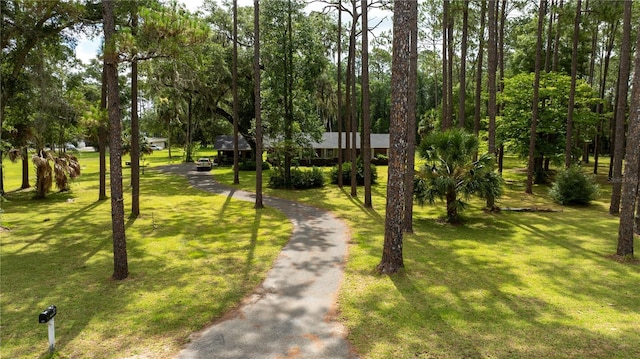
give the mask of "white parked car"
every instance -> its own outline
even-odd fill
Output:
[[[211,170],[213,165],[212,161],[208,158],[199,158],[196,162],[196,167],[197,171],[209,171]]]

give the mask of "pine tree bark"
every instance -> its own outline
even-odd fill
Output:
[[[359,15],[357,12],[357,0],[352,0],[352,5],[353,13],[350,43],[349,55],[352,59],[350,69],[348,70],[352,77],[351,85],[350,120],[351,142],[351,191],[350,195],[353,197],[357,197],[357,141],[358,121],[358,117],[356,109],[356,73],[355,69],[356,51],[356,42],[357,22]]]
[[[465,108],[466,102],[466,59],[467,55],[468,27],[469,0],[464,0],[463,12],[462,35],[461,49],[460,70],[460,87],[459,92],[458,115],[458,128],[465,128],[465,118],[466,112]]]
[[[571,73],[571,85],[570,89],[567,119],[566,137],[565,156],[565,168],[567,168],[571,165],[572,159],[573,137],[573,121],[575,102],[575,96],[577,76],[577,60],[578,52],[579,30],[581,15],[581,0],[577,0],[576,7],[576,12],[574,20],[574,28],[572,50]]]
[[[529,194],[533,194],[533,186],[535,162],[535,155],[536,137],[539,103],[539,89],[541,66],[542,38],[544,15],[545,14],[546,0],[540,0],[539,7],[536,50],[534,82],[533,89],[532,112],[532,117],[530,131],[530,139],[528,157],[527,180],[526,188],[525,192]]]
[[[254,0],[254,60],[253,64],[254,76],[254,101],[256,148],[256,196],[254,208],[259,209],[264,208],[263,199],[263,190],[262,185],[263,175],[262,168],[263,162],[262,158],[263,148],[263,136],[261,112],[261,90],[260,55],[260,23],[259,19],[260,15],[259,4],[259,0]]]
[[[637,206],[638,190],[638,182],[640,170],[640,51],[636,51],[634,75],[633,81],[629,122],[629,133],[627,139],[624,174],[624,181],[621,190],[622,194],[620,210],[620,220],[617,250],[617,256],[633,257],[634,253],[634,217]],[[640,49],[640,31],[638,31],[636,45],[636,49]]]
[[[134,52],[131,64],[131,148],[130,152],[131,164],[131,181],[132,193],[131,216],[135,218],[140,215],[140,201],[139,203],[140,189],[140,138],[138,111],[138,67],[137,54]],[[132,6],[131,17],[131,30],[134,37],[137,35],[138,22],[137,3],[133,2]]]
[[[105,60],[108,101],[108,106],[110,125],[110,174],[112,221],[112,229],[114,260],[114,270],[112,278],[116,280],[125,279],[128,275],[128,267],[124,219],[124,205],[122,179],[121,146],[121,121],[118,81],[117,55],[113,38],[115,34],[114,5],[114,0],[103,0],[103,23],[105,43]]]
[[[409,86],[409,94],[407,134],[407,161],[405,177],[405,200],[404,223],[404,232],[409,233],[413,233],[413,199],[415,172],[416,123],[417,101],[417,69],[418,55],[417,44],[418,40],[417,17],[418,14],[417,3],[412,1],[411,17],[410,21],[411,31],[411,48],[410,63]]]
[[[337,105],[338,127],[338,187],[343,189],[343,134],[342,136],[343,128],[342,94],[342,63],[341,59],[342,53],[342,45],[341,47],[342,39],[342,7],[340,2],[338,5],[338,19],[337,54]]]
[[[622,182],[622,169],[625,146],[625,116],[627,104],[627,97],[629,86],[628,81],[630,74],[631,30],[631,21],[632,1],[624,1],[623,25],[622,40],[620,52],[619,78],[618,81],[618,91],[615,120],[615,144],[613,160],[612,185],[612,194],[609,212],[611,214],[618,214],[620,206]]]
[[[233,0],[233,39],[232,80],[233,113],[233,135],[234,157],[234,177],[233,184],[239,184],[239,144],[238,103],[238,73],[237,69],[238,65],[238,37],[237,33],[238,23],[237,4],[237,0]]]
[[[98,200],[103,200],[107,199],[106,190],[106,149],[108,141],[108,124],[103,123],[101,119],[98,129],[98,140],[99,162],[99,196]],[[106,60],[103,58],[103,65],[101,81],[101,93],[100,108],[101,112],[107,110],[107,92],[106,69]]]
[[[496,153],[496,127],[497,97],[496,79],[497,71],[497,30],[496,7],[497,0],[488,0],[488,27],[489,31],[488,42],[488,96],[489,94],[488,107],[489,124],[488,133],[488,152],[494,156]]]
[[[484,39],[485,26],[486,8],[486,0],[482,0],[481,3],[480,25],[478,54],[476,74],[475,102],[474,117],[474,134],[479,137],[481,115],[482,99],[481,97],[482,93],[483,66],[484,48],[485,44]],[[477,160],[477,152],[473,157]]]
[[[394,10],[393,39],[393,54],[391,92],[391,113],[389,171],[388,179],[384,243],[382,259],[377,268],[379,273],[390,274],[398,272],[404,265],[402,253],[403,245],[403,222],[405,193],[404,176],[406,168],[407,146],[406,140],[409,109],[409,101],[411,61],[411,32],[412,6],[411,1],[400,1],[395,3]]]
[[[549,16],[547,32],[547,40],[546,47],[544,68],[545,72],[549,72],[551,69],[551,56],[552,52],[553,30],[553,26],[555,14],[552,10],[556,4],[556,0],[552,0],[547,10]]]
[[[559,0],[559,4],[556,10],[556,18],[555,22],[556,24],[554,42],[553,46],[553,50],[552,71],[554,72],[558,72],[559,62],[559,47],[561,28],[560,14],[562,9],[564,5],[563,4],[564,0]]]
[[[443,13],[442,28],[443,32],[442,49],[442,55],[443,59],[442,66],[442,119],[441,128],[443,131],[449,129],[451,126],[451,115],[449,112],[449,103],[450,99],[448,96],[449,83],[451,80],[448,75],[448,65],[449,61],[448,56],[448,33],[449,11],[449,0],[443,0]]]
[[[600,84],[599,95],[600,100],[596,106],[596,113],[599,119],[599,123],[598,123],[594,147],[594,168],[593,173],[598,174],[599,157],[601,144],[600,145],[601,140],[600,137],[603,131],[603,121],[602,117],[603,109],[603,103],[607,86],[607,80],[612,50],[615,42],[615,35],[617,32],[617,22],[610,23],[609,27],[606,51]]]
[[[361,153],[364,166],[364,186],[365,190],[364,199],[364,208],[372,208],[371,159],[371,149],[370,136],[371,132],[369,88],[369,61],[368,54],[369,50],[368,41],[368,0],[362,0],[361,4],[362,10],[362,86],[362,136],[363,144]]]
[[[447,49],[448,53],[447,60],[447,75],[448,79],[447,86],[448,108],[447,112],[449,117],[448,120],[449,128],[454,127],[454,110],[455,106],[453,98],[453,65],[455,52],[454,51],[454,40],[453,36],[454,24],[454,15],[452,11],[451,3],[449,3],[449,12],[447,24]]]

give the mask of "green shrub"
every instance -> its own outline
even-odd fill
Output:
[[[256,169],[256,162],[254,161],[244,161],[239,164],[239,170],[242,171],[255,171]],[[267,161],[263,161],[262,166],[262,170],[268,170],[270,169],[270,165]]]
[[[360,158],[356,163],[356,181],[358,185],[364,185],[364,163]],[[344,162],[342,166],[343,173],[342,171],[343,183],[349,184],[351,180],[351,162]],[[336,184],[338,183],[338,167],[336,164],[331,170],[330,177],[331,175],[331,183]],[[377,177],[377,170],[376,166],[372,164],[370,167],[371,171],[371,180],[372,184],[376,183]]]
[[[298,168],[291,168],[291,174],[292,188],[299,189],[320,188],[324,186],[324,175],[321,169],[317,167],[313,167],[311,171],[304,171]],[[286,185],[284,175],[284,170],[278,169],[271,174],[269,185],[272,188],[286,188]]]
[[[550,196],[557,202],[564,205],[584,205],[595,199],[599,191],[599,187],[595,182],[593,177],[585,175],[579,166],[573,166],[565,170],[561,171],[557,174],[556,179],[549,192]]]

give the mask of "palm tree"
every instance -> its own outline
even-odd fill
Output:
[[[434,203],[436,199],[446,200],[447,216],[447,221],[453,223],[459,222],[459,212],[463,210],[466,204],[463,200],[475,195],[489,200],[490,205],[493,206],[494,200],[500,197],[502,193],[502,179],[497,173],[493,172],[494,160],[491,154],[485,153],[474,162],[473,158],[478,149],[478,137],[461,129],[456,128],[443,132],[433,132],[422,141],[420,148],[420,154],[426,161],[416,180],[414,191],[415,198],[419,205],[423,205],[427,202]]]
[[[36,167],[36,193],[35,197],[40,199],[45,198],[46,194],[50,191],[55,179],[56,187],[62,192],[70,190],[69,185],[69,179],[76,179],[81,173],[79,162],[75,156],[67,153],[63,153],[55,157],[51,151],[41,151],[31,158]],[[53,161],[53,167],[50,165]]]

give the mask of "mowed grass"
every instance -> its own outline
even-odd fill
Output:
[[[192,188],[184,178],[146,169],[141,178],[141,216],[135,219],[130,218],[130,171],[125,167],[124,174],[126,231],[130,277],[123,281],[112,281],[113,265],[110,200],[98,201],[98,162],[96,153],[80,153],[83,174],[73,183],[71,193],[49,193],[46,200],[33,200],[33,191],[14,191],[21,183],[20,165],[4,160],[6,198],[1,205],[1,299],[0,358],[48,358],[47,325],[38,324],[38,314],[50,304],[57,305],[55,358],[170,358],[182,348],[191,335],[231,310],[260,283],[292,231],[292,224],[280,213],[271,209],[255,211],[252,203],[238,201]],[[165,150],[146,158],[150,166],[180,162],[180,157],[170,161]],[[36,181],[31,171],[31,185]]]
[[[352,238],[346,272],[339,296],[340,319],[348,330],[348,338],[362,358],[640,358],[640,266],[637,262],[620,262],[613,259],[617,243],[618,218],[608,214],[610,186],[601,174],[597,179],[602,185],[600,198],[589,206],[565,207],[553,203],[548,196],[548,186],[535,186],[533,195],[524,194],[526,175],[524,163],[514,158],[506,158],[505,165],[506,194],[498,203],[500,207],[553,209],[557,212],[518,212],[484,213],[482,201],[472,200],[464,213],[465,223],[455,227],[439,220],[445,213],[443,203],[414,208],[414,234],[405,236],[404,245],[405,270],[400,274],[389,276],[375,274],[375,268],[381,258],[384,233],[386,167],[379,167],[379,184],[373,187],[373,209],[363,208],[363,188],[358,188],[358,198],[350,197],[350,188],[338,189],[333,184],[319,190],[297,191],[274,190],[266,187],[269,171],[265,173],[265,194],[289,198],[333,211],[350,225]],[[252,191],[256,177],[250,172],[240,172],[240,187]],[[217,179],[231,185],[233,178],[231,168],[215,168]],[[600,173],[607,174],[608,162],[601,159]],[[589,173],[593,170],[586,165],[584,170]]]

